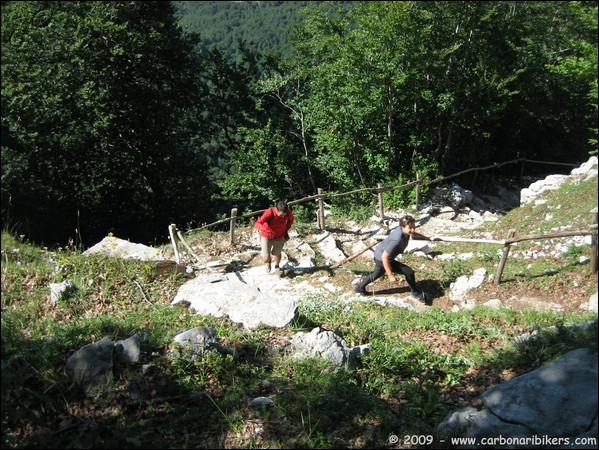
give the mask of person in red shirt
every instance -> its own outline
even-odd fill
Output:
[[[292,212],[286,202],[279,202],[275,207],[271,207],[263,213],[259,219],[254,223],[254,227],[258,229],[261,237],[261,254],[262,260],[266,265],[267,273],[271,273],[271,259],[274,263],[274,269],[273,274],[280,275],[280,267],[281,253],[285,243],[289,238],[288,232],[294,221],[294,217]]]

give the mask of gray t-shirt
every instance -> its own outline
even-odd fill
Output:
[[[382,262],[382,255],[386,250],[392,260],[400,254],[403,253],[409,242],[410,236],[403,233],[401,226],[393,230],[386,239],[382,241],[375,249],[374,258]]]

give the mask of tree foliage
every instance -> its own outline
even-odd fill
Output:
[[[64,241],[65,236],[79,236],[92,241],[110,231],[116,231],[122,236],[146,239],[165,231],[169,220],[176,220],[191,192],[202,185],[202,171],[188,146],[196,109],[201,103],[197,81],[198,71],[193,54],[194,41],[182,34],[168,2],[8,2],[2,9],[2,209],[16,219],[27,218],[26,230],[34,237],[37,230],[55,230],[55,240]]]
[[[540,2],[362,2],[339,19],[314,11],[303,24],[294,42],[310,78],[309,102],[319,163],[344,189],[359,181],[372,187],[377,181],[394,178],[398,174],[413,174],[418,160],[437,163],[445,173],[468,166],[521,156],[540,159],[581,160],[589,151],[580,144],[589,138],[589,123],[596,123],[596,112],[587,97],[594,78],[565,76],[552,69],[564,53],[575,53],[573,48],[563,47],[573,38],[582,39],[596,50],[596,27],[581,27],[568,3]]]
[[[145,239],[164,235],[168,223],[188,224],[209,221],[232,208],[255,210],[282,199],[295,200],[324,188],[327,192],[406,183],[420,175],[424,180],[478,166],[523,157],[540,160],[579,163],[597,151],[597,2],[432,2],[176,2],[177,13],[169,2],[2,2],[2,225],[14,227],[33,238],[44,233],[44,239],[54,243],[76,235],[91,244],[111,230],[122,237]],[[408,193],[392,197],[393,206],[412,200]],[[199,33],[183,33],[180,23]],[[274,48],[284,41],[294,46]]]

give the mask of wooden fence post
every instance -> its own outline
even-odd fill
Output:
[[[474,173],[473,180],[472,178],[471,188],[469,189],[473,190],[475,189],[475,185],[477,178],[478,174],[478,170],[475,170]]]
[[[506,263],[511,244],[505,244],[503,248],[503,252],[501,260],[497,270],[496,276],[493,284],[500,284],[503,270]],[[507,234],[506,241],[514,237],[515,233],[515,229],[510,229]]]
[[[320,206],[320,202],[316,212],[316,217],[317,225],[318,229],[322,229],[321,221]],[[316,198],[317,202],[319,201],[318,194],[317,194]],[[320,192],[320,188],[319,189],[318,187],[317,192]]]
[[[180,256],[178,250],[177,241],[176,228],[176,224],[170,224],[168,228],[174,252],[175,260],[177,264],[180,264]]]
[[[597,234],[591,234],[591,254],[590,258],[591,264],[591,269],[593,273],[598,271],[597,253],[598,249],[597,244]],[[598,213],[595,211],[593,214],[593,225],[597,224],[598,217]]]
[[[232,208],[231,212],[230,229],[230,244],[234,246],[235,239],[235,235],[234,237],[235,231],[235,225],[237,214],[237,208]]]
[[[417,184],[416,182],[416,210],[420,209],[419,208],[420,198],[420,184],[421,182],[420,175],[418,172],[416,175]]]
[[[377,183],[378,193],[378,201],[379,215],[382,222],[384,219],[384,213],[383,194],[381,190],[380,190],[382,187],[382,183]]]
[[[325,222],[324,205],[324,201],[322,197],[323,193],[323,189],[322,188],[318,188],[318,194],[319,196],[318,201],[319,205],[318,218],[318,224],[321,231],[325,231]]]

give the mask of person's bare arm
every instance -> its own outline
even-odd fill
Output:
[[[412,234],[412,238],[417,239],[424,240],[428,240],[428,241],[432,240],[432,238],[428,236],[423,234],[416,231],[415,230]]]
[[[391,283],[396,283],[397,279],[394,274],[391,267],[389,253],[385,250],[382,255],[381,260],[385,269],[387,276],[388,276]]]

